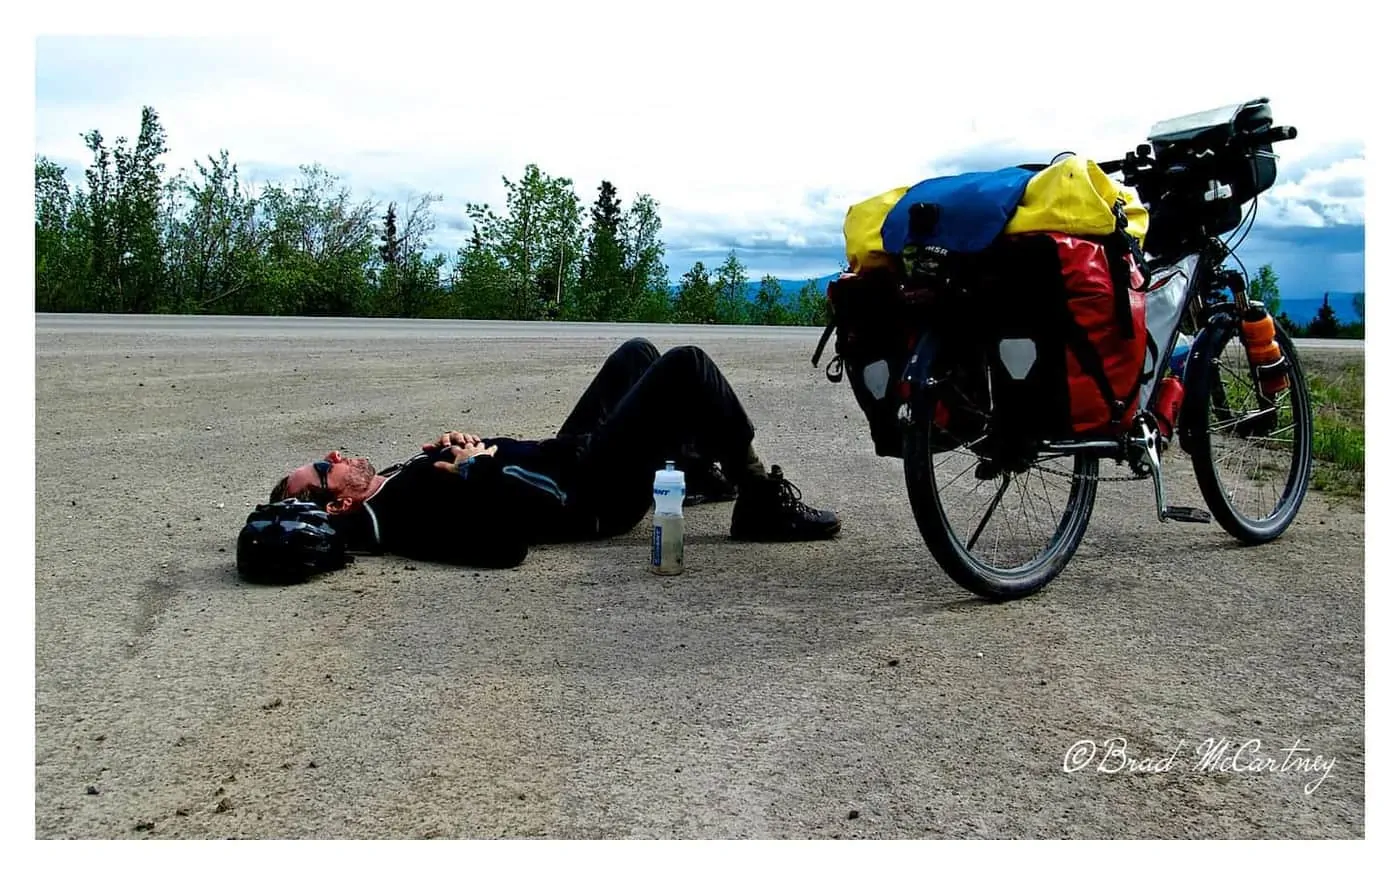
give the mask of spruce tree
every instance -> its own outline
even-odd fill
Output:
[[[1324,300],[1317,314],[1308,327],[1308,337],[1334,338],[1339,335],[1341,326],[1334,310],[1330,304],[1328,294],[1324,294]]]

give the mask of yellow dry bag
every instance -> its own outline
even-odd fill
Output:
[[[910,186],[901,186],[856,204],[848,209],[844,225],[844,232],[849,270],[853,272],[864,272],[873,268],[893,266],[896,262],[891,255],[883,251],[882,230],[886,216],[908,190]]]
[[[1004,233],[1057,232],[1082,236],[1109,236],[1119,228],[1115,207],[1120,201],[1127,223],[1126,231],[1141,246],[1147,233],[1148,213],[1132,188],[1118,183],[1103,172],[1095,162],[1073,155],[1042,170],[1029,181],[1017,209],[1004,229]]]

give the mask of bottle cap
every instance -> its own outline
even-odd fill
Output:
[[[685,472],[674,468],[674,462],[668,461],[665,468],[656,472],[654,484],[659,488],[671,488],[680,489],[683,493],[685,482]]]

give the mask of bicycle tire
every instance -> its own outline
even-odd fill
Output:
[[[909,424],[905,431],[904,466],[907,493],[919,531],[936,562],[962,588],[991,601],[1003,602],[1027,597],[1039,592],[1061,573],[1077,549],[1087,529],[1096,499],[1099,458],[1086,451],[1075,453],[1075,473],[1066,507],[1051,543],[1039,557],[1015,569],[1004,570],[992,568],[969,554],[952,530],[939,498],[936,479],[931,463],[933,455],[933,425],[930,421]]]
[[[1219,380],[1220,357],[1227,343],[1240,334],[1239,321],[1231,320],[1209,327],[1203,340],[1207,343],[1203,356],[1193,356],[1188,368],[1187,402],[1182,409],[1183,424],[1192,434],[1190,454],[1197,483],[1211,513],[1223,530],[1245,544],[1256,545],[1272,541],[1284,533],[1296,516],[1307,493],[1312,469],[1312,408],[1306,377],[1292,341],[1280,325],[1275,321],[1275,337],[1289,363],[1287,371],[1290,385],[1290,398],[1295,399],[1293,414],[1297,434],[1285,497],[1280,499],[1272,513],[1260,520],[1247,519],[1232,505],[1211,454],[1212,437],[1209,431],[1210,390]]]

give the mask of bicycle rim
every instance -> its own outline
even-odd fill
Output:
[[[986,462],[970,450],[963,461],[956,460],[958,449],[934,452],[931,422],[911,427],[906,438],[905,471],[910,503],[923,539],[940,566],[963,588],[994,601],[1022,598],[1040,591],[1063,570],[1081,541],[1091,517],[1097,489],[1099,458],[1085,451],[1057,459],[1068,468],[1052,474],[1057,458],[1041,458],[1025,472],[1003,472],[982,481],[977,478],[978,466]],[[998,516],[1011,522],[1009,536],[993,529]],[[953,494],[960,483],[973,487]],[[1008,505],[1007,499],[1020,500],[1014,508]]]
[[[1288,362],[1288,388],[1271,399],[1259,390],[1257,376],[1249,365],[1236,324],[1213,333],[1211,355],[1207,358],[1206,395],[1196,407],[1198,441],[1192,459],[1199,487],[1214,517],[1227,532],[1246,543],[1261,543],[1279,537],[1296,516],[1306,494],[1311,473],[1312,411],[1306,378],[1294,345],[1279,326],[1275,336]]]

